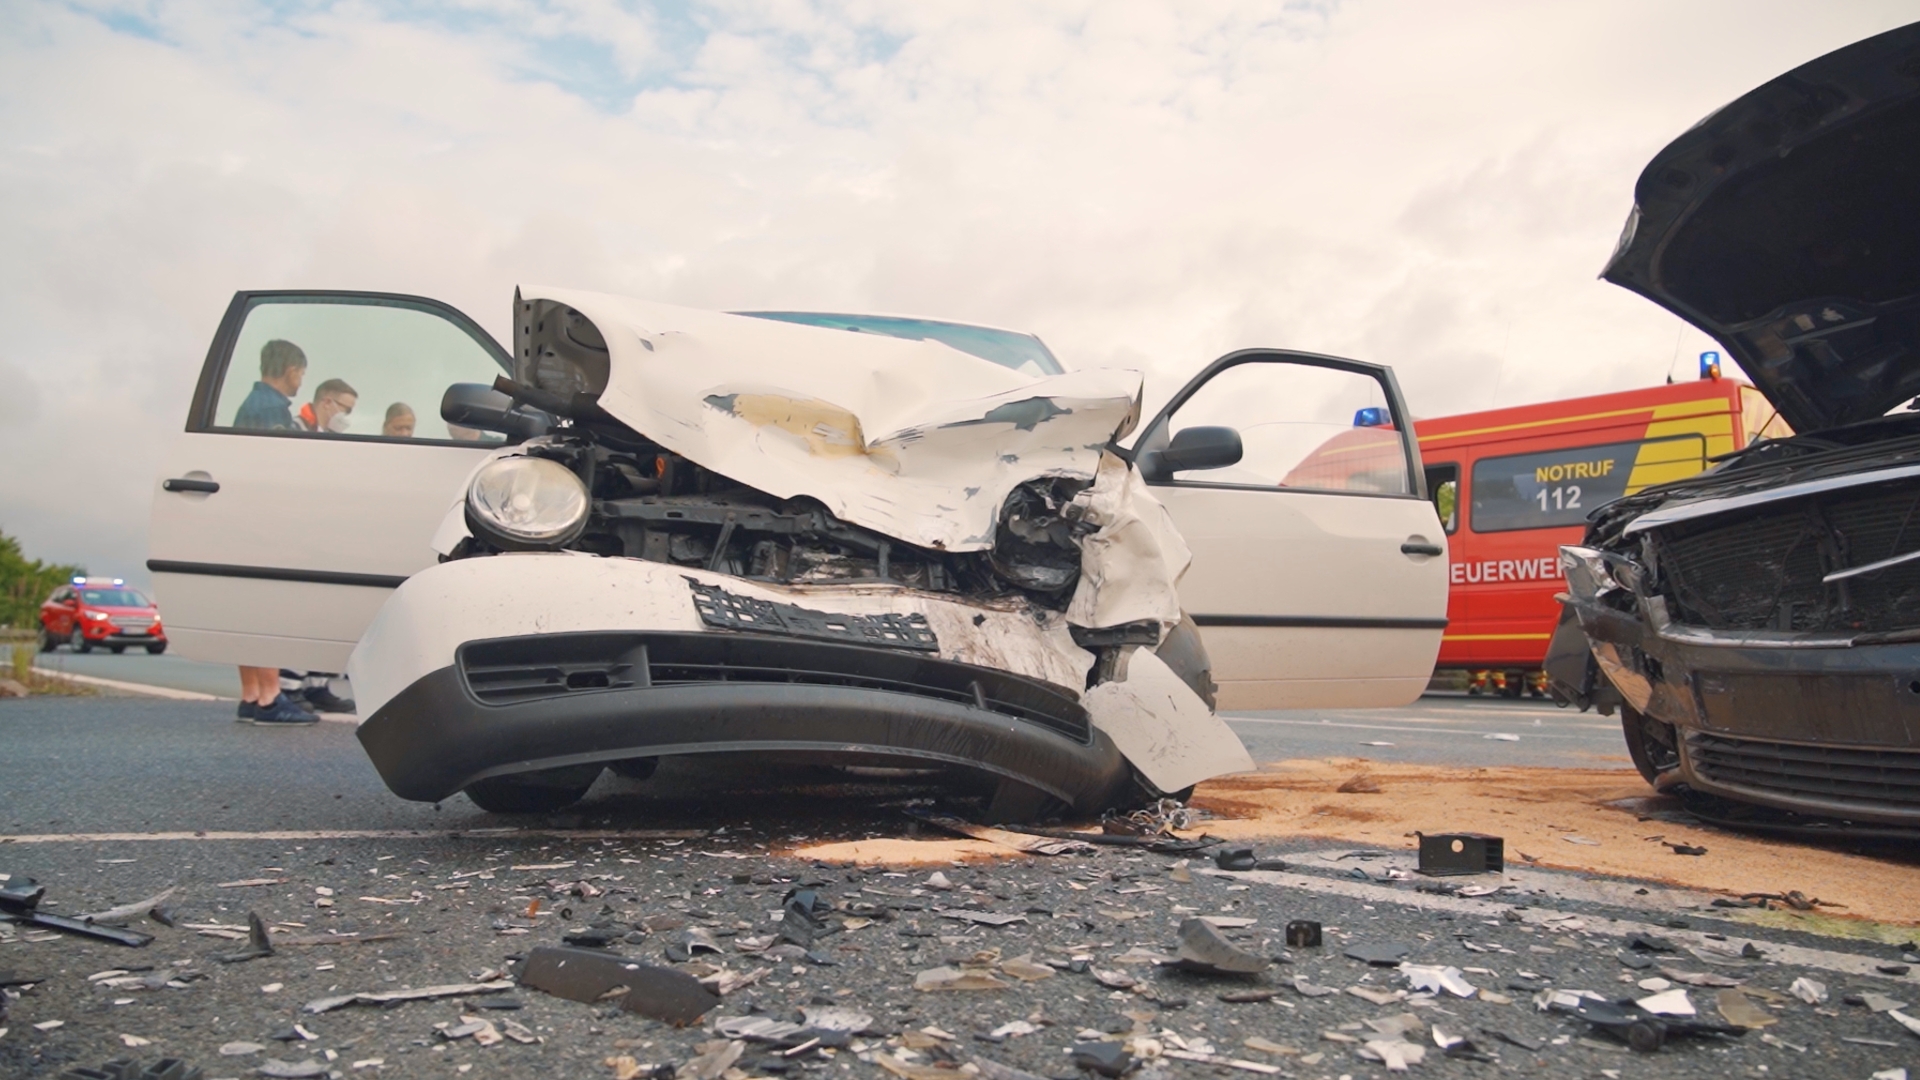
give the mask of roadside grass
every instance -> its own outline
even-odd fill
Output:
[[[23,686],[33,695],[68,696],[98,696],[98,689],[69,680],[43,674],[33,668],[39,653],[37,637],[24,637],[16,632],[8,632],[2,640],[11,650],[11,679]]]

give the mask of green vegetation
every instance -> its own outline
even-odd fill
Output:
[[[0,627],[31,629],[37,627],[39,606],[57,587],[84,571],[76,566],[47,564],[26,558],[19,541],[0,532]]]

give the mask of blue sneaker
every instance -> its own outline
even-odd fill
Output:
[[[242,700],[237,708],[236,722],[251,722],[257,717],[260,706],[256,703],[249,700]]]
[[[257,725],[289,726],[312,725],[318,723],[317,715],[302,708],[283,692],[278,695],[270,705],[256,707],[256,713],[251,722]]]

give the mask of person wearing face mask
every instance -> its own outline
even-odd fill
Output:
[[[349,430],[353,408],[357,402],[357,391],[342,379],[332,378],[324,381],[316,388],[312,401],[301,408],[296,421],[303,430],[314,432],[344,433]]]

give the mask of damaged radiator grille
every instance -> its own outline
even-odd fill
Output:
[[[1086,744],[1092,737],[1088,715],[1074,693],[1041,681],[895,649],[740,634],[654,632],[554,634],[471,642],[461,647],[455,661],[473,697],[489,705],[521,704],[603,691],[736,684],[833,686],[935,699],[988,711],[1036,725]]]
[[[1684,738],[1689,763],[1702,781],[1825,805],[1832,813],[1845,813],[1847,808],[1920,813],[1920,752],[1908,751],[1845,749],[1722,737],[1690,730]]]
[[[1650,541],[1678,621],[1723,630],[1773,630],[1803,632],[1879,632],[1920,626],[1920,559],[1827,584],[1825,576],[1920,549],[1920,483],[1879,484],[1768,506],[1764,512],[1713,518],[1658,530]]]

